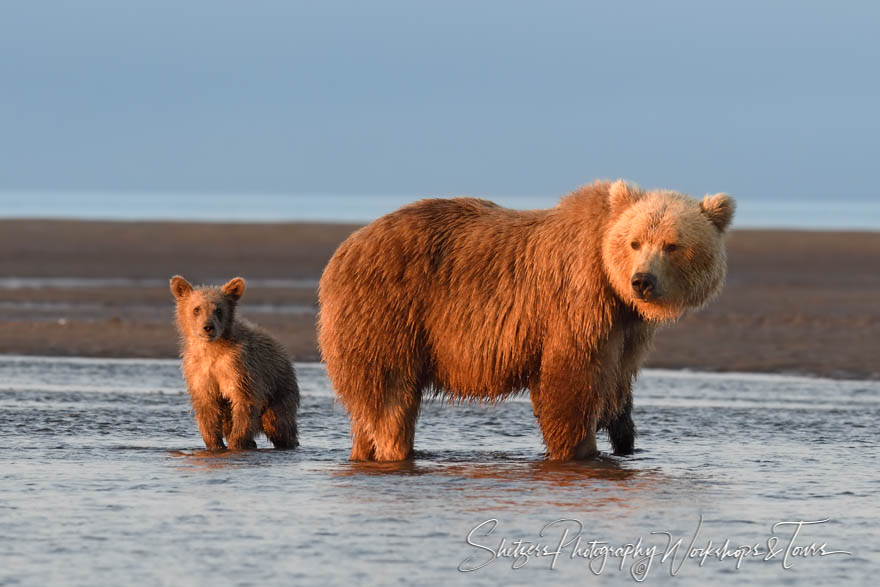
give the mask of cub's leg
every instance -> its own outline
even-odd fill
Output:
[[[232,426],[227,439],[229,449],[237,450],[252,449],[258,448],[254,439],[260,429],[260,414],[253,402],[250,398],[236,397],[231,400]]]
[[[224,398],[220,400],[221,415],[223,426],[223,436],[228,439],[232,430],[232,414],[230,402]]]
[[[195,414],[195,418],[204,442],[206,446],[209,450],[217,450],[226,448],[223,441],[223,411],[221,405],[215,398],[206,396],[205,394],[192,394],[192,403]]]
[[[276,398],[263,412],[261,418],[262,429],[264,433],[276,449],[290,449],[298,447],[297,412],[298,405],[297,396],[284,390],[276,394]]]

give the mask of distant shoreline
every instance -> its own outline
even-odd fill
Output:
[[[409,203],[426,198],[470,196],[492,200],[503,206],[520,209],[546,208],[556,205],[563,194],[541,195],[465,194],[398,194],[348,195],[344,194],[222,193],[125,192],[26,190],[22,191],[0,191],[0,221],[31,220],[140,223],[151,222],[226,224],[279,224],[302,223],[331,224],[339,223],[362,224]],[[797,201],[753,198],[734,193],[738,203],[736,226],[743,229],[880,232],[880,201],[844,201],[837,198],[810,198]]]
[[[101,224],[109,223],[134,226],[143,224],[164,225],[251,226],[272,226],[279,227],[309,225],[314,226],[328,226],[332,227],[345,226],[356,228],[363,226],[368,222],[350,221],[343,221],[337,222],[321,220],[261,220],[257,221],[245,220],[238,221],[227,219],[208,220],[170,219],[157,218],[153,219],[116,219],[94,218],[44,217],[31,217],[13,218],[0,216],[0,224],[16,222],[37,223],[62,223],[73,222],[78,223]],[[739,226],[733,230],[740,232],[774,232],[856,234],[880,234],[880,227],[839,226],[800,226],[769,225],[765,226]]]
[[[242,313],[279,336],[295,360],[318,360],[315,339],[315,285],[325,264],[339,243],[360,225],[355,224],[291,223],[254,224],[242,223],[132,222],[57,220],[0,220],[0,335],[0,354],[59,356],[170,358],[177,356],[177,339],[172,322],[172,300],[166,284],[169,277],[178,272],[199,283],[241,275],[253,281],[242,303]],[[729,282],[721,296],[704,309],[661,331],[645,366],[713,372],[777,373],[852,379],[880,379],[880,270],[880,232],[780,230],[734,230],[729,239]],[[80,283],[57,282],[58,278],[78,278]],[[14,278],[23,282],[7,288]],[[55,279],[53,287],[39,286]]]

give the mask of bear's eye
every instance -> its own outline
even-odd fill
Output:
[[[637,241],[632,241],[631,244],[632,249],[634,250],[638,250],[640,247],[640,243]]]
[[[222,315],[223,313],[221,309],[217,309],[216,311],[216,315],[218,318],[222,318]]]
[[[664,252],[669,253],[675,252],[678,248],[679,247],[675,244],[665,244],[663,248]]]
[[[198,315],[200,312],[200,307],[196,306],[193,311],[194,315]]]

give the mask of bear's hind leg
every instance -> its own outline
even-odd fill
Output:
[[[263,432],[276,449],[292,449],[298,446],[296,418],[295,412],[292,414],[276,406],[271,406],[262,413],[261,420]]]
[[[402,386],[391,390],[387,393],[381,410],[372,424],[372,432],[375,461],[391,461],[404,460],[412,458],[416,423],[420,409],[421,391],[416,391]]]
[[[352,448],[350,456],[350,460],[355,461],[366,461],[375,460],[375,449],[372,438],[372,433],[370,429],[363,420],[363,418],[357,418],[353,416],[351,419],[351,428]]]
[[[533,413],[536,419],[540,421],[540,398],[539,383],[536,381],[530,384],[529,389],[530,400],[532,405]]]
[[[298,446],[297,414],[299,403],[299,394],[295,386],[280,389],[276,393],[273,400],[263,412],[261,416],[261,424],[263,432],[276,449],[292,449]]]

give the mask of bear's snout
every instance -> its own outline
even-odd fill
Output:
[[[216,329],[213,323],[207,323],[203,326],[203,330],[209,337],[213,337],[216,331]]]
[[[657,296],[658,291],[657,284],[657,280],[656,276],[650,273],[637,273],[633,275],[631,284],[634,292],[638,299],[649,299]]]

